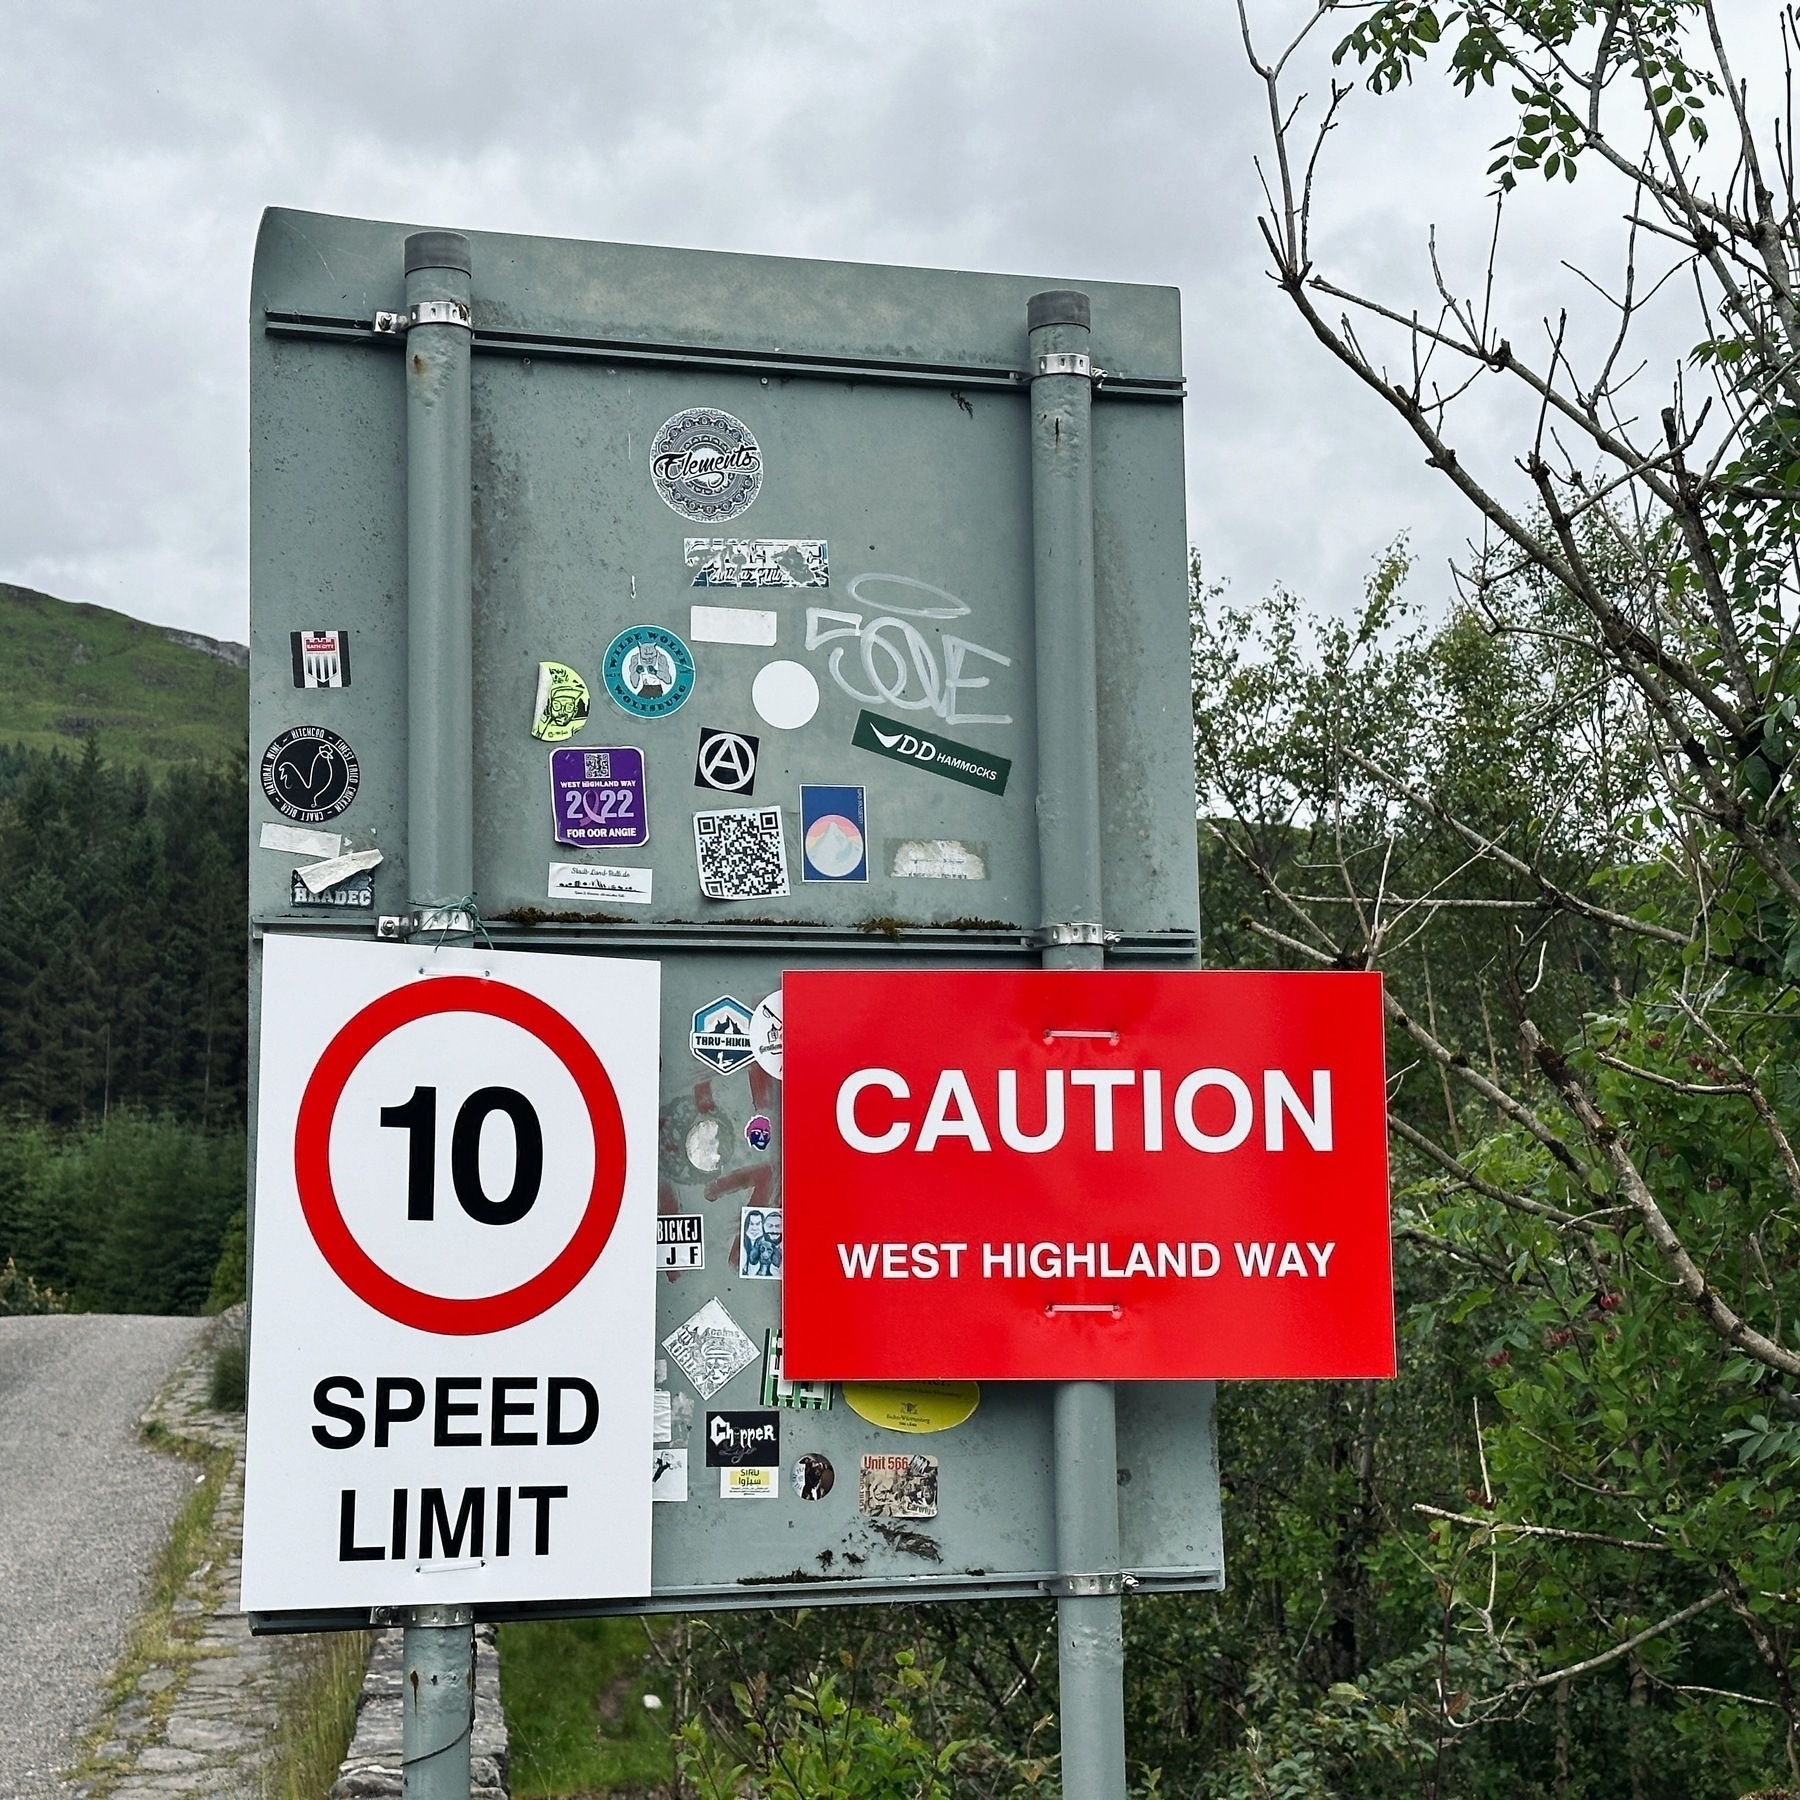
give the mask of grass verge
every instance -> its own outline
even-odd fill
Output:
[[[145,1601],[122,1656],[109,1679],[101,1715],[72,1774],[97,1796],[105,1794],[129,1764],[104,1752],[116,1735],[122,1711],[138,1699],[141,1679],[152,1669],[169,1668],[174,1679],[141,1697],[146,1716],[160,1727],[180,1694],[187,1667],[200,1654],[196,1642],[205,1613],[176,1613],[176,1601],[192,1594],[193,1577],[217,1569],[213,1525],[218,1502],[235,1460],[231,1448],[210,1446],[174,1433],[154,1418],[142,1427],[146,1443],[196,1465],[196,1482],[182,1504],[150,1569]]]
[[[325,1800],[354,1734],[358,1700],[372,1640],[366,1631],[303,1636],[287,1640],[282,1647],[284,1666],[275,1751],[263,1777],[262,1800]]]
[[[636,1619],[590,1619],[503,1625],[498,1632],[502,1701],[508,1727],[511,1787],[516,1800],[548,1800],[562,1796],[667,1793],[674,1779],[668,1678],[648,1657],[644,1625]],[[645,1707],[646,1694],[664,1702],[658,1710]]]

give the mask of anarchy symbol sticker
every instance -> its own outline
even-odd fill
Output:
[[[700,732],[694,780],[695,786],[746,795],[753,795],[760,740],[757,736],[703,727]]]

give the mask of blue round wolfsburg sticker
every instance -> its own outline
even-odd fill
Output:
[[[695,682],[695,664],[688,646],[678,635],[659,626],[635,625],[618,634],[607,649],[601,672],[610,697],[626,712],[639,718],[661,718],[678,710],[690,696]]]

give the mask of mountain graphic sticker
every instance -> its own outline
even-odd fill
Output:
[[[866,794],[862,786],[801,785],[802,882],[865,882],[868,878],[866,839]]]

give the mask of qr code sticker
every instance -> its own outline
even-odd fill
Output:
[[[780,808],[696,812],[693,819],[699,882],[704,897],[718,900],[748,900],[788,895],[790,891]]]

